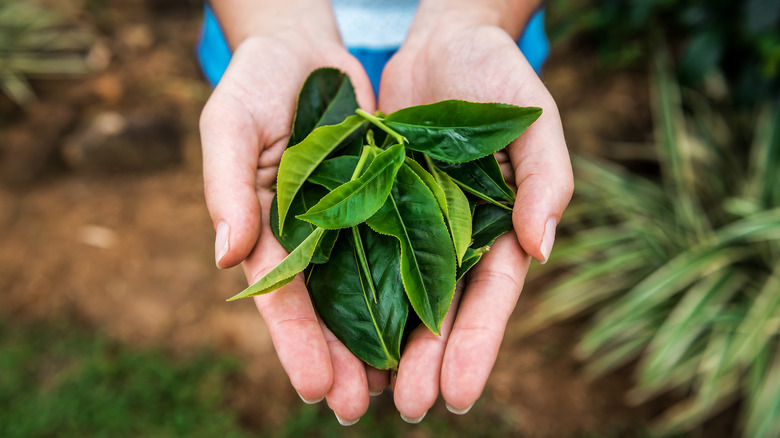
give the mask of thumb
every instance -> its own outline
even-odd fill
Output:
[[[520,244],[524,251],[543,264],[549,259],[555,237],[556,228],[563,212],[571,198],[573,190],[573,174],[558,111],[553,100],[550,96],[541,116],[523,135],[509,146],[507,150],[514,170],[517,188],[517,195],[513,211],[513,222]]]
[[[245,259],[256,244],[260,230],[260,209],[257,193],[257,178],[260,141],[250,115],[245,111],[234,107],[233,100],[226,98],[218,86],[202,111],[200,125],[203,158],[204,190],[207,206],[216,231],[215,248],[215,256],[217,267],[226,268],[236,265]]]

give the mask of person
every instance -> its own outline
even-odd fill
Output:
[[[458,291],[438,337],[422,326],[410,334],[396,375],[368,367],[349,352],[318,319],[301,277],[277,292],[255,297],[256,306],[264,319],[280,361],[293,386],[306,403],[325,399],[342,425],[354,424],[367,410],[370,396],[392,386],[395,406],[406,421],[419,422],[441,394],[450,412],[465,414],[481,394],[496,359],[505,328],[518,299],[531,258],[545,263],[550,256],[556,227],[573,191],[573,175],[559,115],[555,102],[517,44],[517,40],[539,5],[534,1],[483,0],[420,0],[401,46],[382,69],[377,98],[364,66],[344,45],[330,1],[212,0],[211,4],[229,47],[229,62],[200,116],[206,203],[216,231],[215,252],[217,267],[226,268],[241,264],[250,284],[257,280],[288,255],[270,232],[269,214],[278,163],[287,141],[299,89],[310,72],[319,67],[335,67],[349,74],[362,109],[389,113],[399,108],[456,98],[466,100],[543,107],[543,115],[518,139],[497,155],[503,171],[516,183],[517,196],[513,214],[514,231],[500,237]]]

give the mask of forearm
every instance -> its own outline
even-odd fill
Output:
[[[256,35],[267,35],[291,32],[314,39],[328,39],[341,42],[330,1],[323,0],[211,0],[210,3],[219,21],[231,48],[235,49],[243,40]]]
[[[541,4],[542,0],[422,0],[409,33],[409,39],[413,39],[421,36],[425,37],[443,27],[462,27],[480,25],[489,25],[498,27],[504,30],[514,39],[518,39],[531,17]]]

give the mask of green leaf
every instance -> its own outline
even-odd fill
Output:
[[[459,267],[462,263],[463,257],[472,240],[472,219],[468,200],[465,195],[449,175],[434,168],[433,175],[438,185],[442,190],[445,196],[446,202],[445,218],[450,231],[456,252]]]
[[[318,228],[308,237],[283,260],[275,267],[264,276],[252,285],[233,297],[226,301],[232,301],[237,299],[259,295],[271,292],[284,286],[291,282],[297,274],[303,271],[308,266],[311,261],[316,248],[325,231],[323,228]]]
[[[365,222],[378,233],[395,237],[400,241],[401,261],[401,276],[409,301],[422,322],[435,334],[439,334],[440,326],[448,310],[454,293],[456,269],[456,257],[449,233],[434,196],[420,178],[408,166],[402,165],[397,174],[396,181],[386,202],[378,212]]]
[[[291,214],[285,220],[284,234],[280,234],[278,224],[279,224],[277,198],[273,197],[269,218],[273,234],[287,251],[291,252],[303,242],[317,227],[308,222],[296,219],[294,215],[303,213],[320,200],[328,191],[313,184],[307,184],[297,193],[290,210]],[[324,233],[313,255],[311,263],[326,263],[338,236],[338,230],[329,230]]]
[[[501,208],[491,204],[481,204],[476,207],[474,212],[472,230],[473,247],[491,246],[498,237],[512,229],[512,211]]]
[[[320,185],[332,191],[341,185],[349,181],[352,174],[358,163],[359,159],[357,156],[346,155],[329,159],[321,163],[309,177],[308,181],[312,183]]]
[[[661,304],[667,299],[685,289],[705,275],[710,272],[736,262],[745,257],[745,253],[732,249],[725,249],[714,251],[698,248],[694,248],[675,257],[646,277],[623,296],[619,302],[611,306],[608,317],[602,315],[598,322],[588,331],[580,346],[583,352],[589,355],[620,333],[626,331],[628,327],[634,326],[640,314]]]
[[[467,248],[464,255],[461,263],[456,272],[456,281],[460,281],[470,269],[476,265],[480,261],[482,256],[489,250],[490,247],[484,246],[477,248]]]
[[[277,193],[280,231],[284,232],[284,222],[294,198],[303,183],[316,168],[323,161],[341,144],[350,141],[354,135],[362,135],[362,131],[367,122],[359,116],[350,116],[341,123],[337,125],[322,126],[316,129],[300,143],[287,149],[281,159],[277,179]]]
[[[728,352],[727,365],[739,364],[748,366],[765,346],[777,343],[777,337],[780,327],[780,266],[776,266],[774,271],[766,278],[757,295],[752,297],[752,302],[747,311],[742,322],[736,329],[738,342],[732,343],[732,349]]]
[[[298,144],[316,128],[325,125],[336,125],[352,114],[358,107],[353,87],[348,76],[339,70],[332,68],[320,68],[310,74],[303,85],[298,97],[295,116],[288,143],[288,147]]]
[[[363,276],[359,264],[355,241],[349,233],[339,240],[328,264],[314,266],[308,284],[314,304],[321,318],[336,336],[353,354],[373,367],[380,369],[397,369],[400,358],[400,347],[409,310],[409,303],[405,296],[400,274],[400,248],[395,239],[377,234],[365,226],[360,226],[360,233],[378,298],[376,302],[370,297],[368,279]]]
[[[434,161],[435,166],[445,172],[463,186],[467,187],[472,193],[478,193],[498,201],[514,202],[515,194],[510,187],[506,184],[495,156],[491,154],[477,160],[469,162],[457,164],[448,163],[441,161]]]
[[[375,157],[365,172],[356,179],[350,181],[338,187],[324,197],[304,214],[297,216],[298,219],[304,220],[326,229],[334,229],[347,228],[362,223],[380,209],[390,193],[396,173],[404,161],[405,151],[403,145],[395,145]]]
[[[666,379],[674,366],[683,361],[697,339],[703,335],[702,331],[710,327],[706,322],[712,320],[723,308],[733,295],[744,289],[747,277],[735,269],[723,269],[712,274],[688,290],[660,327],[649,344],[639,371],[639,382],[644,385],[654,385]]]
[[[415,172],[431,191],[435,198],[442,214],[446,217],[448,209],[446,195],[433,176],[421,166],[418,162],[411,158],[407,157],[405,160],[405,165]]]
[[[775,437],[780,435],[780,350],[777,350],[776,356],[771,363],[769,371],[765,375],[761,376],[761,384],[750,398],[746,414],[744,436],[757,437]]]
[[[461,163],[478,159],[493,153],[503,148],[525,131],[543,113],[540,107],[518,107],[511,105],[496,103],[476,103],[457,100],[448,100],[431,104],[405,108],[390,114],[384,118],[383,123],[410,141],[407,148],[425,153],[433,158],[450,163]]]

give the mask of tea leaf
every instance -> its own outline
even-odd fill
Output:
[[[308,284],[313,301],[323,321],[350,351],[363,361],[378,369],[397,369],[400,360],[401,342],[409,310],[409,303],[405,296],[400,274],[400,248],[395,239],[377,234],[365,226],[360,226],[360,231],[372,278],[363,277],[358,261],[354,238],[347,234],[335,246],[329,264],[314,266]],[[370,298],[368,281],[372,281],[378,294],[376,303]]]
[[[359,161],[358,157],[349,155],[332,158],[322,162],[308,178],[309,182],[320,185],[332,191],[344,183],[348,182]]]
[[[337,125],[322,126],[316,129],[300,143],[287,149],[281,159],[277,179],[277,191],[280,233],[284,231],[284,222],[294,197],[304,182],[319,164],[327,158],[340,144],[350,141],[354,135],[360,135],[367,122],[359,116],[350,116],[341,123]]]
[[[277,201],[276,195],[273,199],[269,217],[272,233],[287,251],[291,252],[301,244],[317,227],[308,222],[302,221],[293,216],[304,213],[327,193],[327,190],[310,183],[306,183],[295,197],[291,206],[290,212],[285,221],[284,234],[280,234],[278,225],[279,221]],[[338,230],[329,230],[324,233],[313,255],[311,263],[326,263],[338,235]]]
[[[232,301],[237,299],[259,295],[271,292],[284,286],[291,282],[297,274],[303,271],[308,266],[311,261],[316,248],[325,231],[323,228],[316,228],[303,242],[275,267],[264,276],[252,285],[233,297],[226,301]]]
[[[479,193],[485,196],[499,201],[514,202],[515,194],[505,181],[498,163],[492,154],[474,161],[457,164],[448,163],[441,161],[435,161],[434,164],[440,169],[464,186],[468,187],[472,193]]]
[[[476,103],[457,100],[448,100],[431,104],[405,108],[388,115],[383,120],[384,124],[407,139],[409,143],[407,148],[425,153],[433,158],[450,163],[462,163],[484,157],[503,148],[525,131],[542,113],[541,108],[531,107],[520,107],[497,103]]]
[[[336,125],[352,114],[358,107],[353,87],[349,78],[345,73],[333,68],[320,68],[310,74],[303,85],[298,97],[295,116],[288,143],[288,147],[298,144],[316,128],[325,125]]]
[[[408,157],[405,159],[405,165],[415,172],[431,191],[437,202],[443,215],[446,217],[447,213],[447,202],[445,193],[431,174],[422,167],[419,163]]]
[[[375,157],[366,171],[356,179],[350,181],[338,187],[324,197],[304,214],[297,216],[300,220],[304,220],[326,229],[334,229],[347,228],[362,223],[376,212],[383,205],[389,194],[396,174],[404,160],[405,152],[403,145],[395,145]]]
[[[477,248],[467,248],[466,250],[461,264],[458,268],[456,274],[456,281],[460,281],[470,269],[474,266],[480,261],[482,256],[489,250],[489,246],[485,246]]]
[[[481,204],[476,207],[473,217],[472,231],[473,247],[490,246],[500,236],[512,229],[512,212],[491,204]]]
[[[446,174],[434,168],[433,176],[445,195],[447,208],[445,214],[445,218],[449,228],[456,252],[458,266],[461,265],[464,255],[472,240],[472,220],[469,203],[465,195],[454,181]]]
[[[455,283],[456,257],[449,233],[434,196],[420,178],[407,165],[402,165],[397,174],[395,183],[387,200],[380,210],[365,222],[378,233],[395,237],[400,241],[401,276],[406,293],[412,306],[421,320],[433,333],[437,334],[451,302],[454,293]]]

